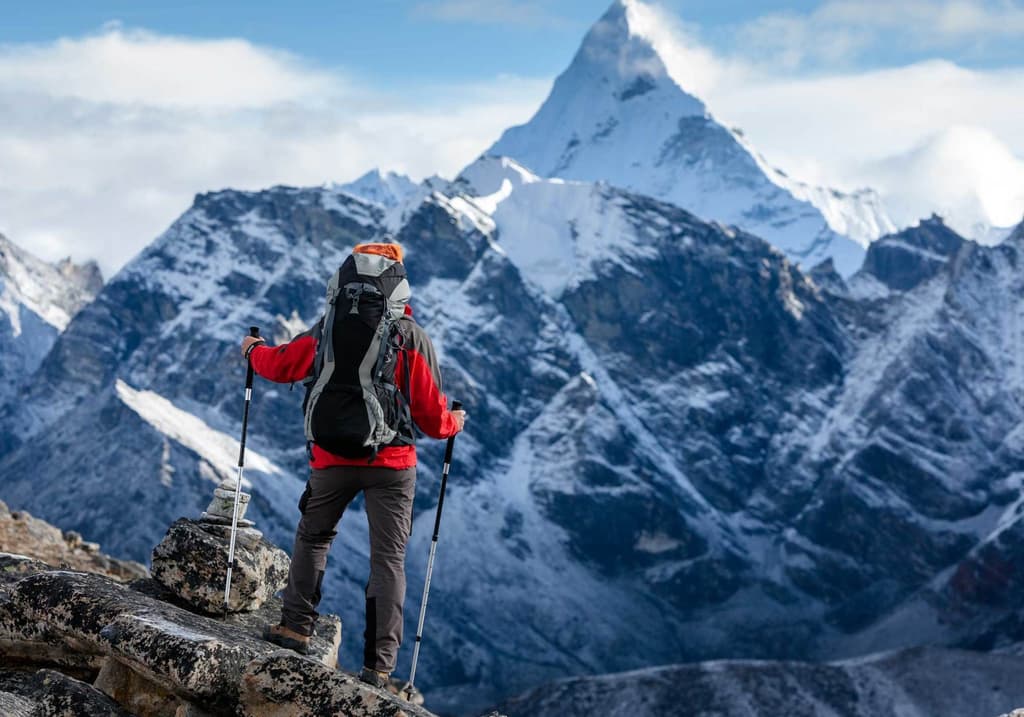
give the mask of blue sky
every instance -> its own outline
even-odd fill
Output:
[[[286,4],[256,0],[152,2],[63,0],[45,3],[2,2],[11,6],[0,34],[2,43],[44,42],[96,32],[112,21],[164,34],[208,38],[240,37],[261,45],[283,49],[324,67],[341,67],[370,79],[398,86],[443,78],[447,81],[480,80],[499,74],[530,76],[551,75],[561,70],[590,24],[606,10],[609,0],[559,0],[552,2],[513,0],[376,0],[369,2],[298,0]],[[691,27],[703,42],[719,52],[736,51],[746,27],[764,17],[807,17],[827,3],[810,0],[771,2],[743,0],[667,0],[661,3]],[[992,67],[1010,63],[1024,64],[1024,43],[993,41],[971,36],[949,44],[897,41],[898,34],[874,30],[877,42],[841,62],[846,67],[883,67],[939,56],[967,67]],[[977,4],[993,8],[1019,5],[997,1]]]
[[[575,49],[583,33],[610,5],[607,0],[562,0],[555,2],[495,2],[507,10],[488,13],[484,3],[455,3],[385,0],[366,2],[307,0],[288,2],[286,11],[280,2],[252,1],[115,2],[65,0],[45,3],[10,3],[12,11],[5,20],[1,38],[7,42],[47,42],[61,36],[74,36],[97,31],[111,20],[161,33],[211,38],[242,37],[256,43],[282,48],[328,66],[354,68],[370,77],[396,81],[439,73],[448,78],[480,79],[500,73],[531,75],[557,73]],[[731,0],[692,0],[666,4],[709,29],[724,27],[770,10],[796,6],[813,7],[814,3],[754,3]]]
[[[0,2],[0,231],[44,258],[97,258],[109,275],[186,210],[195,193],[229,187],[252,190],[275,184],[310,185],[351,180],[373,167],[404,172],[417,179],[436,173],[452,177],[496,140],[506,127],[528,121],[610,0],[379,0],[360,2],[232,0]],[[676,80],[703,99],[718,120],[740,129],[767,161],[812,184],[849,189],[871,186],[908,217],[934,207],[959,206],[1001,225],[1019,219],[1024,199],[1024,0],[800,0],[786,3],[727,0],[656,0],[678,56]]]

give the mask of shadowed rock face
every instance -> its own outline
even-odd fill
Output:
[[[899,291],[910,290],[931,278],[944,269],[954,255],[969,242],[946,226],[940,217],[933,215],[930,219],[922,221],[918,226],[882,238],[869,246],[862,271],[873,276],[891,289]]]
[[[95,687],[52,670],[41,670],[33,674],[23,673],[0,672],[0,710],[4,717],[111,717],[132,717],[129,713]]]

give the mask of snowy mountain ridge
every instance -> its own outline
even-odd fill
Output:
[[[539,657],[569,674],[591,674],[728,654],[770,658],[814,657],[851,649],[861,634],[988,540],[1014,490],[1001,471],[1024,470],[1024,447],[1007,437],[1017,424],[1016,384],[998,377],[1018,369],[1004,358],[984,369],[1005,343],[992,303],[1024,294],[1003,270],[994,284],[983,269],[1017,246],[976,247],[933,220],[871,245],[864,271],[847,284],[837,275],[827,289],[800,273],[778,250],[744,232],[701,221],[676,207],[601,184],[540,178],[509,159],[483,158],[442,191],[432,190],[411,213],[395,237],[406,246],[416,314],[433,337],[442,358],[448,393],[472,406],[473,426],[459,441],[432,603],[432,652],[424,652],[424,684],[437,708],[470,709],[548,679],[551,671],[522,656]],[[352,246],[388,232],[386,209],[331,187],[206,194],[76,316],[34,376],[27,395],[0,419],[13,444],[0,449],[6,500],[98,537],[121,555],[143,557],[171,519],[200,511],[234,449],[240,397],[237,340],[251,322],[277,343],[310,324],[321,311],[323,282]],[[290,542],[305,463],[296,392],[260,381],[250,422],[252,509],[266,533],[281,545]],[[358,624],[366,555],[360,510],[346,519],[325,585],[328,605]],[[424,442],[417,514],[431,514],[441,445]],[[422,577],[429,531],[415,530],[409,552],[411,585]],[[1001,618],[980,606],[973,627],[947,636],[952,644],[987,631]],[[112,476],[139,501],[110,511]],[[74,493],[32,479],[75,471]],[[926,391],[914,381],[921,369],[942,379]],[[969,391],[990,397],[980,406],[959,398]],[[129,535],[119,528],[125,516],[139,527]],[[868,281],[876,291],[861,298],[856,287]],[[963,364],[960,346],[980,357]],[[905,630],[885,634],[903,645]]]
[[[31,375],[73,315],[92,299],[102,287],[102,277],[96,264],[92,262],[79,266],[66,259],[56,264],[49,264],[37,258],[0,234],[0,345],[4,346],[0,354],[0,405],[14,397],[19,383]]]
[[[669,715],[725,715],[744,717],[876,717],[887,714],[902,717],[994,717],[1024,703],[1024,688],[1018,677],[1024,664],[1020,657],[994,656],[936,648],[920,648],[894,653],[875,655],[853,661],[822,664],[725,660],[686,665],[675,665],[611,675],[565,679],[537,688],[500,706],[511,717],[584,717],[595,714],[658,717]]]
[[[0,293],[0,306],[11,323],[12,332],[16,336],[21,333],[20,312],[14,308],[20,306],[59,331],[64,329],[74,314],[94,297],[102,286],[102,278],[94,261],[80,266],[66,259],[56,264],[50,264],[38,259],[0,233],[0,279],[3,283]]]

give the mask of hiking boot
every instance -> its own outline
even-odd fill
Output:
[[[265,627],[262,635],[264,640],[285,648],[290,649],[304,655],[308,654],[310,641],[310,637],[297,632],[283,625],[269,625]]]
[[[386,672],[381,672],[364,666],[359,676],[360,681],[372,686],[390,691],[390,674]]]
[[[412,704],[422,705],[424,701],[421,693],[414,687],[400,680],[389,678],[391,674],[364,667],[359,676],[360,680],[365,683],[384,690]]]

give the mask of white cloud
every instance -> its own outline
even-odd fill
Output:
[[[760,79],[731,86],[719,85],[707,96],[710,109],[729,123],[743,128],[748,138],[775,164],[806,181],[849,189],[870,186],[880,191],[901,223],[935,212],[963,217],[955,224],[963,232],[984,219],[1002,227],[1021,220],[1024,210],[1024,107],[1017,99],[1024,93],[1024,69],[987,72],[971,71],[946,62],[928,62],[890,70],[794,79],[782,77]]]
[[[956,219],[955,229],[970,233],[983,233],[987,224],[1005,227],[1020,222],[1024,213],[1024,163],[1012,154],[1008,147],[990,132],[976,127],[951,127],[925,141],[908,152],[866,164],[863,171],[871,176],[874,186],[889,197],[892,210],[902,223],[911,223],[931,210]]]
[[[78,39],[62,39],[47,45],[9,46],[0,49],[0,86],[7,92],[39,93],[94,102],[153,107],[185,107],[211,110],[265,107],[284,102],[303,101],[339,94],[343,88],[339,78],[309,66],[290,54],[255,46],[242,39],[201,40],[163,36],[140,30],[125,30],[112,24],[104,33]]]
[[[918,51],[965,49],[980,52],[985,46],[1024,35],[1024,9],[1007,0],[831,0],[808,12],[775,12],[756,18],[740,26],[737,31],[739,52],[762,63],[768,61],[785,68],[842,64],[877,51],[890,52],[895,48],[912,48]]]
[[[489,84],[424,87],[414,96],[382,93],[357,85],[341,74],[313,67],[295,57],[239,40],[192,40],[112,27],[94,36],[42,45],[0,47],[0,230],[44,258],[97,258],[108,275],[148,243],[188,206],[195,193],[225,187],[257,189],[275,184],[315,185],[327,181],[347,181],[376,165],[420,177],[437,172],[453,175],[493,141],[507,125],[525,121],[542,99],[550,81],[501,76]]]
[[[824,5],[813,14],[835,18],[834,36],[810,38],[813,23],[801,15],[773,15],[751,22],[774,40],[781,52],[767,54],[740,40],[731,54],[711,51],[697,39],[697,33],[671,20],[652,22],[653,31],[643,30],[664,57],[670,73],[684,89],[696,90],[719,121],[741,129],[768,161],[803,181],[845,189],[869,186],[881,191],[899,221],[910,223],[933,212],[958,215],[957,228],[965,232],[982,220],[1005,226],[1024,217],[1024,102],[1024,67],[970,71],[944,59],[879,70],[828,70],[819,65],[813,74],[800,70],[809,53],[833,52],[837,60],[872,40],[854,24],[893,22],[876,0],[838,0]],[[1006,3],[995,10],[974,3],[910,1],[906,4],[884,3],[894,13],[922,13],[924,8],[946,12],[928,21],[950,23],[959,11],[969,18],[957,31],[988,26],[984,23],[1005,21],[1005,32],[1013,32],[1018,11]],[[651,18],[665,17],[664,10],[654,9]],[[993,12],[981,17],[979,7]]]
[[[1011,2],[986,2],[982,0],[903,0],[897,3],[886,0],[831,0],[814,12],[812,17],[821,23],[853,25],[898,29],[906,33],[914,34],[927,42],[980,35],[1024,35],[1024,10]]]

